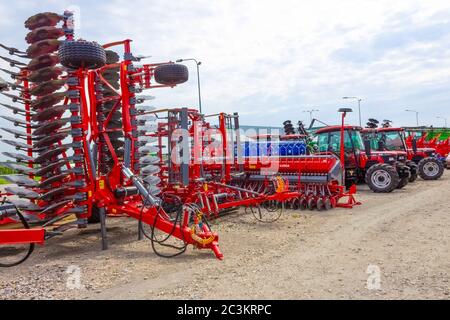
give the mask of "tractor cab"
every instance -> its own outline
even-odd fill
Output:
[[[344,140],[345,166],[348,167],[357,167],[365,163],[367,159],[364,152],[364,144],[360,132],[361,128],[353,126],[344,126]],[[316,133],[316,141],[319,153],[333,153],[338,156],[340,155],[341,141],[341,126],[329,126],[319,129]]]
[[[409,148],[406,139],[404,129],[391,127],[384,128],[364,129],[363,132],[364,136],[370,139],[372,148],[376,150],[389,151],[393,151],[399,153],[399,161],[403,163],[409,167],[411,172],[410,182],[412,182],[416,179],[418,174],[425,180],[434,180],[439,178],[443,172],[443,164],[437,157],[436,150],[432,148],[418,148],[415,139],[411,139],[411,148]],[[407,158],[403,162],[403,157]]]
[[[409,175],[409,169],[405,166],[398,165],[398,152],[391,150],[379,150],[370,144],[370,139],[363,140],[361,133],[364,130],[358,126],[331,126],[319,129],[316,133],[319,152],[330,152],[340,155],[341,130],[343,129],[344,133],[343,139],[344,143],[345,173],[346,185],[365,181],[374,192],[390,192],[397,188],[401,188],[408,183]],[[402,155],[406,158],[406,153]]]
[[[384,161],[392,164],[392,157],[399,163],[406,164],[407,158],[406,144],[404,138],[401,132],[388,130],[392,128],[364,128],[362,132],[363,139],[368,141],[373,154],[378,154],[388,161]]]

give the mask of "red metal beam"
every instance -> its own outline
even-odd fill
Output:
[[[26,244],[31,243],[44,244],[45,238],[45,230],[41,228],[37,229],[22,229],[0,230],[0,245],[13,244]]]

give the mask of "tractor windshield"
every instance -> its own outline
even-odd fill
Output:
[[[329,151],[338,153],[340,150],[340,131],[333,131],[319,134],[317,138],[317,142],[318,146],[320,152],[324,152]],[[364,146],[361,135],[359,131],[351,130],[345,130],[344,139],[344,145],[345,151],[360,150],[364,150]]]
[[[404,151],[405,149],[405,144],[402,133],[399,131],[389,131],[385,132],[379,132],[377,135],[377,142],[378,146],[377,150],[400,151]]]

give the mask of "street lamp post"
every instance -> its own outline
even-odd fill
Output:
[[[178,63],[185,61],[194,61],[196,65],[197,71],[197,78],[198,92],[199,108],[199,112],[202,113],[201,95],[200,82],[199,66],[201,65],[201,61],[197,61],[197,60],[193,58],[188,58],[190,59],[179,59],[175,61]]]
[[[437,116],[436,118],[441,119],[443,119],[445,124],[445,128],[447,128],[447,119],[446,118],[441,116]]]
[[[359,123],[360,126],[362,126],[362,122],[361,109],[361,103],[362,99],[358,97],[349,97],[345,96],[347,97],[342,97],[342,99],[348,99],[357,100],[358,104]]]
[[[415,110],[407,109],[404,111],[409,112],[414,112],[416,115],[416,124],[418,128],[419,126],[419,112]]]
[[[320,110],[316,109],[312,109],[308,110],[304,110],[303,113],[309,113],[310,117],[310,121],[312,121],[312,116],[313,112],[317,112]]]

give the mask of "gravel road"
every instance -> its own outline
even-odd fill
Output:
[[[44,247],[40,247],[26,263],[13,269],[0,269],[0,299],[178,299],[414,299],[450,299],[450,172],[446,172],[440,181],[418,181],[390,194],[375,194],[360,185],[358,199],[364,204],[353,209],[335,209],[327,212],[305,211],[286,211],[280,220],[273,224],[261,224],[242,212],[228,215],[213,223],[213,229],[219,233],[221,249],[225,256],[223,261],[216,260],[210,251],[188,249],[187,254],[171,259],[158,258],[152,251],[148,241],[137,241],[137,222],[123,217],[108,220],[110,250],[101,251],[97,224],[81,231],[70,231],[62,237],[51,239]]]

